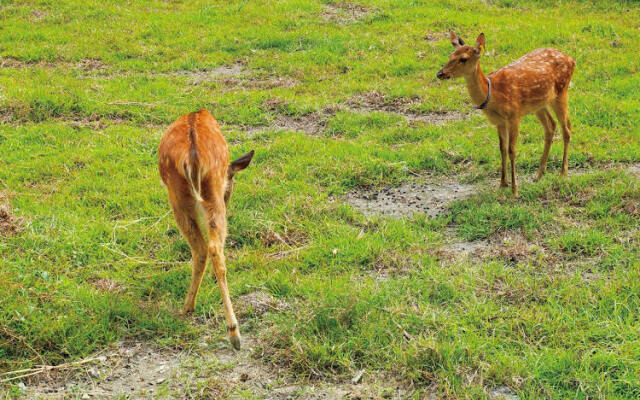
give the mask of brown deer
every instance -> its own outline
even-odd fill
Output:
[[[485,76],[480,67],[480,59],[485,47],[485,37],[483,33],[479,35],[474,46],[466,45],[460,37],[451,31],[450,38],[455,51],[449,56],[449,62],[436,74],[440,80],[465,77],[468,91],[474,103],[479,104],[475,108],[483,111],[491,123],[497,127],[500,145],[502,163],[500,187],[508,187],[506,178],[507,172],[506,158],[508,152],[511,165],[511,186],[514,197],[518,197],[515,166],[517,140],[520,119],[529,113],[534,113],[545,129],[545,142],[540,165],[536,179],[540,179],[546,171],[548,157],[556,126],[548,107],[551,106],[562,128],[564,143],[563,161],[561,175],[566,176],[568,168],[568,154],[571,131],[571,125],[568,115],[568,88],[575,66],[574,59],[553,48],[539,49],[527,54],[513,63]]]
[[[226,208],[232,192],[234,175],[248,166],[253,156],[253,151],[229,164],[229,151],[225,140],[216,121],[206,109],[179,117],[168,129],[160,142],[158,153],[160,174],[163,182],[168,188],[169,201],[179,228],[191,248],[193,266],[192,277],[182,312],[186,314],[194,311],[196,298],[208,258],[212,261],[212,275],[215,275],[221,293],[228,333],[234,349],[240,350],[240,337],[238,325],[231,302],[227,285],[224,251],[224,244],[227,232],[226,227]]]

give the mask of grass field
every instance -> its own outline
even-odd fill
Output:
[[[361,0],[357,4],[314,1],[14,1],[0,0],[0,185],[7,229],[0,239],[0,372],[79,360],[121,340],[137,340],[177,349],[192,349],[204,334],[225,341],[222,304],[214,279],[205,276],[194,317],[184,318],[179,313],[190,276],[190,250],[176,228],[157,170],[157,147],[163,131],[177,116],[206,107],[220,122],[234,158],[255,148],[254,163],[238,177],[229,211],[228,276],[232,299],[260,291],[287,305],[263,314],[248,311],[240,315],[241,332],[258,344],[251,357],[283,369],[292,380],[349,381],[358,369],[404,383],[416,398],[489,399],[491,388],[507,386],[521,399],[640,399],[640,77],[637,57],[640,40],[640,6],[634,1],[393,1]],[[546,177],[532,183],[542,150],[544,132],[534,116],[523,120],[518,153],[520,200],[499,189],[498,136],[480,112],[474,111],[462,81],[439,82],[434,76],[451,51],[449,29],[471,42],[483,31],[488,39],[483,71],[490,72],[538,47],[556,47],[577,59],[570,93],[570,112],[573,128],[568,179],[558,177],[562,148],[557,131]],[[346,201],[347,194],[424,181],[457,181],[477,188],[470,197],[453,202],[444,213],[397,218],[364,215]],[[479,254],[457,254],[450,243],[487,243]],[[20,398],[19,380],[0,385],[7,397]]]

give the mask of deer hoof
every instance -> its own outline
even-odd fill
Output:
[[[188,316],[192,314],[194,311],[195,307],[193,306],[184,306],[182,310],[181,309],[180,314],[184,316]]]
[[[241,350],[241,345],[240,336],[238,335],[239,336],[230,337],[230,339],[229,339],[234,349],[238,351]]]

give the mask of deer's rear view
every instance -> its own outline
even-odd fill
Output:
[[[224,251],[224,244],[227,232],[226,227],[226,208],[233,189],[233,178],[235,173],[247,167],[253,157],[253,151],[229,164],[229,154],[226,142],[215,119],[205,109],[180,117],[170,126],[160,142],[158,155],[159,159],[159,170],[163,181],[168,189],[169,199],[178,227],[190,246],[193,259],[193,272],[183,309],[184,314],[194,311],[197,294],[209,257],[212,263],[212,275],[215,275],[221,293],[228,333],[234,348],[240,349],[240,338],[238,324],[231,302],[227,285]]]
[[[545,129],[545,142],[537,179],[545,173],[549,152],[556,126],[548,107],[553,110],[562,129],[564,142],[564,148],[561,175],[566,175],[568,168],[568,153],[571,131],[571,126],[568,114],[568,88],[575,66],[574,59],[553,48],[539,49],[527,54],[518,60],[486,76],[482,72],[479,62],[485,46],[485,35],[480,33],[474,46],[465,45],[464,41],[452,32],[451,42],[455,50],[449,57],[449,62],[436,74],[439,79],[464,77],[471,98],[486,115],[491,123],[497,127],[502,161],[501,178],[501,187],[507,187],[506,157],[508,152],[511,164],[511,185],[514,196],[518,196],[515,168],[516,149],[520,119],[529,113],[534,113]]]

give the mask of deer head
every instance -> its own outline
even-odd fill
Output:
[[[230,198],[233,191],[234,183],[234,177],[236,173],[246,168],[250,163],[254,154],[253,150],[248,153],[230,163],[227,172],[227,184],[225,192],[224,197],[225,204],[228,204]]]
[[[479,35],[474,46],[466,45],[464,41],[452,31],[450,35],[451,42],[455,50],[449,57],[448,63],[436,74],[437,78],[443,80],[467,76],[471,75],[475,70],[485,47],[485,37],[483,32]]]

